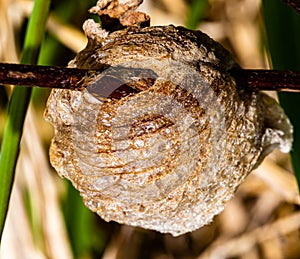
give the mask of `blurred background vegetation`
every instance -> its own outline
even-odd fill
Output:
[[[67,180],[59,178],[49,163],[48,150],[54,130],[43,120],[43,113],[50,90],[34,89],[27,115],[8,216],[2,240],[0,254],[2,258],[127,258],[299,258],[300,252],[299,230],[300,226],[299,194],[293,172],[300,174],[300,150],[299,138],[300,118],[297,112],[297,104],[300,103],[299,94],[281,94],[279,98],[295,127],[295,142],[292,155],[294,164],[290,163],[289,156],[275,151],[247,179],[240,187],[235,198],[229,202],[223,213],[216,217],[213,223],[194,232],[176,238],[151,231],[120,225],[116,223],[107,223],[84,207],[80,196]],[[300,16],[279,0],[224,0],[145,0],[141,9],[151,15],[153,25],[175,24],[202,30],[229,49],[243,68],[271,68],[300,70]],[[51,0],[50,13],[38,61],[41,65],[57,65],[66,66],[76,53],[85,47],[86,41],[81,28],[84,20],[93,17],[87,10],[97,2],[93,0]],[[33,0],[0,0],[0,62],[19,62],[29,16],[33,7]],[[0,141],[2,141],[4,125],[7,120],[6,111],[11,92],[10,88],[0,87]]]

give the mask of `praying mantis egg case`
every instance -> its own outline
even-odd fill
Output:
[[[133,27],[109,33],[102,30],[90,20],[85,25],[85,31],[89,38],[88,46],[76,56],[69,66],[90,69],[100,69],[104,64],[109,66],[105,71],[90,78],[90,84],[84,91],[53,90],[49,98],[45,114],[46,118],[55,128],[55,133],[50,150],[51,163],[60,175],[69,179],[80,192],[87,207],[96,212],[105,220],[151,229],[176,236],[195,230],[212,221],[213,217],[222,211],[226,202],[233,196],[237,188],[249,173],[277,146],[284,152],[290,151],[292,140],[292,127],[280,106],[270,97],[262,93],[238,88],[228,71],[238,67],[230,55],[223,47],[201,32],[188,30],[181,27],[167,26],[149,27],[145,28]],[[106,86],[106,93],[101,92]]]

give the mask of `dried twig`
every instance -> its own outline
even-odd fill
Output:
[[[14,64],[0,63],[0,84],[8,84],[24,86],[37,86],[47,88],[77,89],[81,88],[83,80],[87,75],[90,71],[81,69],[60,67],[48,66],[25,65],[19,64]]]
[[[248,88],[254,91],[266,90],[273,91],[300,92],[300,71],[292,71],[270,70],[253,70],[243,69],[241,70],[231,71],[232,76],[236,79],[237,85],[244,88]]]
[[[57,88],[64,89],[79,90],[87,86],[85,80],[89,77],[93,75],[93,73],[99,73],[105,70],[108,66],[103,66],[103,68],[95,70],[88,70],[84,69],[47,66],[26,65],[14,64],[0,63],[0,84],[9,84],[29,86],[35,86],[47,88]],[[298,71],[261,70],[253,70],[241,69],[239,70],[231,71],[231,75],[235,78],[238,86],[247,89],[247,88],[254,91],[267,90],[277,91],[300,92],[300,72]]]

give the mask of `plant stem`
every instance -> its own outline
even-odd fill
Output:
[[[100,73],[106,69],[104,65],[102,69],[93,70],[48,66],[25,65],[0,63],[0,84],[11,84],[43,87],[48,88],[58,88],[75,90],[79,90],[84,87],[86,87],[85,80],[86,79],[96,73]],[[266,90],[275,91],[300,92],[300,71],[261,70],[256,70],[240,69],[238,70],[230,71],[230,73],[235,79],[239,87],[255,91]]]
[[[235,79],[238,86],[243,88],[247,88],[253,91],[258,91],[262,90],[271,91],[300,92],[300,71],[292,71],[270,70],[249,70],[243,69],[241,70],[232,71],[231,74]]]
[[[8,208],[15,173],[15,169],[18,157],[20,141],[22,136],[23,126],[27,110],[30,100],[31,92],[31,88],[17,87],[13,90],[8,109],[8,119],[5,126],[0,157],[0,239],[1,239],[3,231]],[[33,9],[27,28],[22,55],[21,63],[36,63],[42,39],[44,32],[49,9],[50,4],[50,0],[35,0]]]
[[[78,89],[86,76],[88,76],[88,70],[74,68],[70,68],[49,66],[26,65],[20,64],[12,64],[0,63],[0,83],[5,84],[19,85],[26,86],[38,86],[48,88]]]

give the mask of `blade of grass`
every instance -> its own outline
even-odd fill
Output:
[[[84,205],[78,191],[77,191],[69,181],[66,181],[67,187],[67,191],[66,196],[62,203],[62,207],[64,214],[67,228],[69,235],[70,241],[73,249],[73,253],[75,258],[83,258],[91,256],[92,251],[99,253],[103,252],[105,241],[104,234],[99,228],[96,223],[97,216],[86,207]]]
[[[209,2],[208,4],[208,0],[193,0],[189,6],[187,13],[186,24],[187,27],[191,29],[196,29],[203,18],[208,8]]]
[[[300,37],[300,16],[292,9],[279,0],[263,0],[263,13],[267,35],[268,45],[274,69],[292,70],[296,70],[300,71],[300,51],[299,47]],[[279,93],[279,99],[281,104],[284,108],[294,127],[294,141],[291,156],[295,174],[298,182],[298,186],[300,186],[300,121],[299,112],[300,94],[296,93]]]
[[[31,88],[16,87],[13,92],[10,101],[8,111],[8,118],[5,126],[0,157],[0,239],[1,239],[7,213],[12,186],[14,178],[14,173],[18,157],[20,141],[22,136],[23,126],[31,94]],[[41,43],[43,37],[50,4],[50,0],[35,0],[32,13],[28,23],[22,55],[21,63],[28,63],[33,64],[37,62],[38,55]]]

